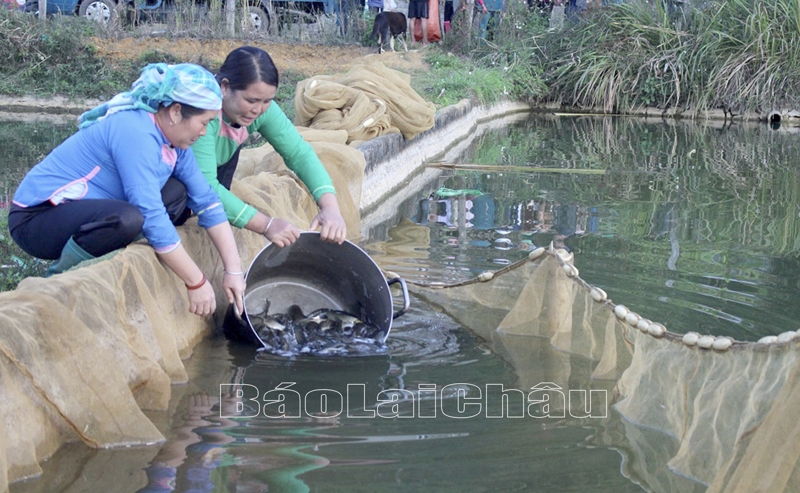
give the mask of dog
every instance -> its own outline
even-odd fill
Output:
[[[405,14],[401,12],[384,11],[376,15],[371,33],[368,39],[373,39],[377,37],[378,45],[378,53],[381,54],[384,50],[384,44],[388,38],[391,51],[394,52],[394,38],[399,39],[408,53],[408,49],[405,38],[408,36],[407,21]]]

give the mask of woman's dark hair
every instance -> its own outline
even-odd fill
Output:
[[[182,118],[187,119],[200,114],[208,110],[206,110],[189,105],[184,103],[177,102],[173,102],[169,104],[163,106],[168,108],[175,104],[180,104],[180,112]]]
[[[243,90],[252,84],[259,81],[278,88],[279,77],[277,69],[267,52],[259,48],[251,46],[242,46],[229,53],[215,77],[220,84],[224,79],[228,79],[229,87],[233,90]]]
[[[206,110],[202,109],[182,103],[180,103],[181,107],[180,108],[182,118],[187,119],[205,112]]]

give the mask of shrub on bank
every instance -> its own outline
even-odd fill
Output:
[[[130,84],[127,74],[112,70],[96,53],[92,45],[87,42],[88,37],[96,34],[98,26],[81,18],[67,17],[49,19],[47,24],[41,23],[32,15],[0,9],[0,93],[15,95],[41,95],[46,96],[58,94],[71,96],[96,97],[117,92],[121,88]]]
[[[680,108],[697,111],[720,108],[735,114],[750,111],[760,112],[774,108],[798,108],[800,83],[800,3],[796,0],[776,0],[769,2],[750,0],[731,0],[711,2],[706,0],[672,1],[627,0],[582,14],[562,31],[549,34],[536,46],[544,66],[544,76],[549,88],[549,99],[583,107],[598,108],[610,113],[626,113],[638,107]]]
[[[472,26],[468,26],[468,16],[466,11],[457,11],[451,23],[452,29],[444,38],[441,48],[431,50],[425,60],[431,65],[431,72],[420,77],[421,93],[436,103],[445,106],[454,103],[465,96],[471,96],[483,103],[489,103],[504,99],[531,102],[541,100],[548,90],[542,81],[539,59],[535,46],[538,37],[544,35],[548,26],[547,18],[542,16],[538,10],[529,8],[526,2],[508,1],[505,12],[491,21],[485,35],[481,36],[478,17],[474,18]]]

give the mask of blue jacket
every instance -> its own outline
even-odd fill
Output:
[[[199,170],[192,151],[172,148],[155,123],[154,115],[142,110],[129,110],[114,114],[89,127],[80,130],[68,138],[28,172],[15,193],[13,202],[20,207],[34,206],[48,201],[55,205],[67,200],[110,199],[124,200],[138,207],[144,218],[143,234],[158,253],[166,253],[178,247],[180,239],[167,214],[161,195],[161,190],[169,177],[174,176],[187,187],[189,206],[198,217],[199,226],[208,228],[228,220],[218,197]]]

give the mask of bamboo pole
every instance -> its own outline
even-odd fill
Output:
[[[498,172],[496,171],[515,172],[540,173],[559,173],[582,174],[606,174],[606,169],[588,169],[566,168],[553,168],[522,166],[494,165],[466,164],[436,162],[426,163],[427,167],[435,168],[468,170],[489,171]]]

